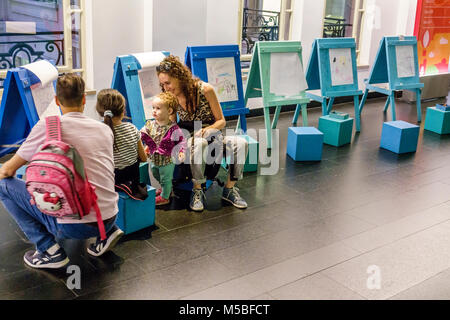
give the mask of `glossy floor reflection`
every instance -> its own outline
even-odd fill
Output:
[[[424,131],[422,122],[417,152],[400,156],[379,148],[382,123],[390,119],[390,113],[383,114],[384,99],[374,99],[367,103],[362,116],[362,133],[353,135],[352,144],[337,148],[324,145],[322,161],[317,163],[296,163],[286,155],[287,127],[291,126],[293,113],[282,113],[278,124],[280,140],[273,147],[272,155],[279,148],[279,170],[274,176],[246,172],[244,180],[238,183],[241,194],[248,202],[249,208],[243,211],[221,202],[221,187],[214,185],[207,192],[207,211],[196,213],[185,210],[187,195],[180,193],[169,206],[156,211],[157,230],[146,229],[125,237],[114,250],[99,258],[92,258],[85,251],[86,241],[63,241],[64,246],[71,260],[82,271],[79,289],[70,282],[70,269],[50,272],[31,270],[23,264],[23,254],[32,248],[14,222],[0,205],[0,299],[450,299],[450,286],[446,276],[450,270],[450,137]],[[397,101],[397,119],[416,123],[415,105]],[[310,125],[317,127],[320,109],[316,108],[308,112]],[[248,128],[263,129],[263,117],[249,119]],[[353,113],[352,104],[336,105],[337,110]],[[423,117],[427,107],[443,101],[423,103]],[[229,122],[228,127],[233,128],[236,122]]]

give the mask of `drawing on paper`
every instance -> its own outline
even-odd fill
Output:
[[[299,55],[297,52],[287,52],[285,53],[271,53],[270,62],[270,93],[280,96],[293,96],[298,95],[306,89],[307,85],[302,64],[301,63]]]
[[[353,84],[353,69],[351,52],[351,48],[337,48],[335,49],[329,49],[330,65],[331,78],[332,82],[332,86],[348,85]]]
[[[234,101],[238,100],[238,93],[236,75],[234,57],[228,57],[226,58],[210,58],[206,59],[208,81],[214,88],[218,97],[219,102],[225,102]]]
[[[416,75],[415,69],[414,56],[413,46],[409,45],[403,46],[405,45],[396,46],[396,54],[397,68],[397,72],[398,78],[411,77]]]

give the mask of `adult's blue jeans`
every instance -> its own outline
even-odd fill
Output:
[[[39,252],[44,252],[56,243],[56,239],[86,239],[99,236],[98,227],[95,225],[82,223],[72,224],[61,224],[57,223],[57,219],[43,213],[34,205],[30,204],[30,195],[26,189],[25,182],[22,180],[14,178],[0,179],[0,200],[5,208],[14,219],[29,240],[34,244]],[[104,225],[106,232],[109,231],[115,222],[114,221]]]

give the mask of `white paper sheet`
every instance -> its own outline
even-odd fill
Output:
[[[223,102],[234,101],[238,100],[238,93],[236,77],[235,66],[234,58],[230,57],[225,58],[210,58],[206,59],[208,81],[214,88],[218,97],[219,102]]]
[[[5,25],[6,33],[17,33],[32,34],[36,34],[36,22],[20,21],[5,21]]]
[[[302,65],[299,56],[297,52],[289,52],[285,53],[271,53],[270,64],[270,92],[278,96],[293,96],[299,94],[307,88],[307,85]]]
[[[138,72],[140,81],[141,93],[143,104],[144,111],[146,119],[150,119],[154,117],[152,117],[152,107],[151,102],[155,95],[159,94],[161,91],[159,84],[159,80],[157,75],[156,68],[165,57],[165,55],[161,52],[147,52],[145,53],[140,53],[132,54],[138,61],[142,69]]]
[[[140,53],[132,54],[139,62],[142,68],[143,69],[151,67],[156,67],[165,57],[165,55],[161,52],[146,52],[144,53]]]
[[[332,86],[336,86],[353,84],[353,70],[351,52],[351,48],[337,48],[335,49],[329,49],[330,64],[331,78],[332,82]]]
[[[40,83],[35,84],[31,88],[32,94],[36,109],[40,119],[44,118],[51,115],[61,115],[60,110],[55,101],[55,93],[54,88],[51,82],[44,86]]]
[[[152,113],[152,105],[151,103],[154,97],[161,92],[161,87],[160,89],[159,81],[155,67],[149,68],[140,70],[138,74],[139,74],[140,83],[141,87],[141,93],[143,102],[143,106],[146,119],[150,119],[153,118]]]
[[[24,68],[30,71],[34,74],[39,78],[41,82],[43,87],[47,86],[50,83],[57,79],[58,75],[58,71],[55,66],[54,66],[49,62],[45,60],[41,60],[36,62],[22,66]]]
[[[397,73],[399,79],[400,78],[407,77],[411,77],[416,75],[415,68],[413,46],[407,45],[409,46],[398,45],[400,46],[396,46]]]

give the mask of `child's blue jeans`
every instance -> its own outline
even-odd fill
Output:
[[[25,182],[22,180],[14,178],[0,179],[0,200],[5,208],[17,223],[26,236],[36,247],[39,252],[44,252],[56,243],[56,239],[86,239],[99,236],[98,226],[84,223],[70,224],[61,224],[57,223],[57,219],[43,213],[34,205],[30,204],[30,195],[26,189]],[[114,224],[113,221],[105,225],[105,230],[109,231]]]

